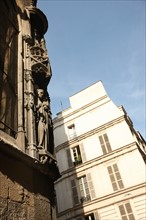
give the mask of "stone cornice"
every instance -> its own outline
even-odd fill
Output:
[[[58,168],[56,164],[56,161],[54,157],[50,155],[51,159],[52,159],[53,163],[41,164],[39,160],[31,157],[21,150],[17,145],[16,139],[13,138],[4,132],[0,131],[0,145],[1,155],[2,153],[5,155],[9,157],[11,157],[22,162],[23,163],[27,166],[32,167],[42,173],[46,175],[54,181],[58,179],[60,176]]]
[[[65,148],[84,139],[88,137],[98,133],[105,130],[106,129],[125,120],[125,117],[123,116],[120,117],[115,119],[107,123],[100,126],[85,133],[76,137],[73,139],[65,142],[61,144],[56,147],[55,146],[55,151],[57,152],[64,148]]]
[[[104,100],[104,99],[109,97],[106,95],[104,96],[103,96],[91,102],[86,105],[75,110],[65,115],[61,115],[63,114],[61,112],[57,114],[59,116],[55,118],[54,117],[53,122],[54,124],[60,121],[62,121],[67,118],[72,116],[73,115],[77,115],[75,114],[79,113],[85,109],[99,102],[100,101]],[[67,111],[72,108],[69,108],[63,111],[63,112]],[[109,98],[108,102],[111,101]]]
[[[124,202],[126,199],[126,201],[134,198],[138,195],[138,196],[145,195],[145,189],[146,183],[142,183],[137,185],[123,189],[116,192],[114,192],[105,196],[100,197],[87,202],[83,204],[79,204],[73,207],[59,213],[58,214],[57,216],[58,218],[62,216],[68,214],[66,213],[74,212],[78,210],[83,210],[86,206],[90,206],[93,207],[93,205],[98,204],[95,209],[94,208],[91,212],[93,211],[98,208],[98,209],[106,207],[110,205],[114,205],[116,203]],[[139,193],[139,189],[141,192],[142,193]],[[144,190],[141,191],[141,189],[142,189]],[[68,220],[70,219],[65,219]]]
[[[72,167],[66,170],[61,173],[62,177],[55,183],[57,183],[63,180],[64,179],[68,178],[77,174],[78,173],[83,172],[94,167],[104,163],[108,163],[109,161],[116,160],[116,159],[124,154],[125,154],[138,149],[138,146],[136,142],[134,142],[119,148],[110,152],[110,153],[99,156],[91,160],[89,160],[75,167]]]

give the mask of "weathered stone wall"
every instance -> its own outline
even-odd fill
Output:
[[[11,154],[3,153],[1,151],[0,158],[0,169],[1,167],[0,176],[0,219],[7,220],[15,219],[16,220],[52,220],[56,219],[55,215],[54,192],[53,181],[50,180],[47,175],[40,172],[31,166],[27,165],[22,161],[18,158],[13,157]],[[1,145],[0,143],[0,147],[4,147]]]
[[[36,144],[37,132],[35,129],[36,121],[35,103],[33,103],[35,94],[34,89],[34,84],[45,76],[39,72],[38,80],[34,78],[32,72],[35,72],[35,68],[43,67],[46,74],[45,81],[41,81],[41,87],[45,85],[47,91],[47,86],[51,76],[51,70],[43,36],[47,28],[47,20],[45,16],[40,10],[36,8],[36,0],[1,0],[0,3],[0,220],[56,220],[54,185],[54,181],[60,176],[54,156],[54,150],[53,135],[48,132],[46,136],[47,143],[43,149],[39,149],[37,142]],[[37,48],[43,51],[42,62],[34,63],[31,59],[31,48],[36,48],[35,41],[37,41]],[[51,120],[51,113],[48,109],[48,124],[46,123],[49,132],[52,128]],[[37,28],[40,36],[35,38],[34,34]]]

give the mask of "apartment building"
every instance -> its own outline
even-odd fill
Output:
[[[108,96],[101,81],[90,86],[70,97],[70,108],[64,110],[58,113],[56,118],[53,120],[56,155],[61,177],[56,181],[55,185],[57,198],[58,220],[142,220],[146,219],[146,191],[145,187],[146,177],[145,160],[146,162],[146,144],[141,134],[134,129],[132,121],[123,107],[117,107]]]

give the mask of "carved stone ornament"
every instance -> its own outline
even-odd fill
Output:
[[[33,41],[32,37],[29,35],[23,35],[23,40],[27,43],[31,45]]]
[[[32,75],[32,71],[30,70],[25,70],[24,77],[27,82],[30,81],[34,82]]]
[[[29,91],[25,92],[24,105],[24,107],[28,110],[33,109],[34,111],[34,96],[33,92],[27,92]]]

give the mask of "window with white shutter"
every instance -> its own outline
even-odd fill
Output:
[[[119,209],[122,219],[123,220],[135,220],[135,219],[131,206],[129,202],[127,202],[127,203],[119,205]]]
[[[86,220],[95,220],[94,213],[91,213],[87,215],[83,218]]]
[[[75,166],[78,165],[82,163],[82,158],[79,145],[76,146],[71,149],[72,152],[73,162]]]
[[[69,168],[73,166],[73,165],[76,166],[82,163],[82,157],[80,149],[80,146],[78,145],[70,149],[68,149],[67,148],[66,153],[68,164],[68,166]]]
[[[70,140],[76,137],[77,136],[75,126],[74,124],[70,124],[72,125],[68,126],[68,130],[69,138]]]
[[[80,143],[80,149],[82,157],[82,162],[86,162],[87,161],[85,152],[83,143]]]
[[[89,187],[87,181],[86,175],[83,176],[78,179],[79,186],[80,196],[81,203],[85,202],[86,201],[90,200],[90,196]]]
[[[99,138],[100,144],[104,155],[105,154],[106,154],[112,151],[111,147],[107,134],[106,133],[104,134],[99,136]]]
[[[117,164],[113,164],[112,166],[108,166],[107,168],[109,175],[113,188],[114,191],[117,191],[123,188],[124,188],[124,186],[119,170]]]
[[[81,195],[81,201],[82,203],[90,200],[95,198],[96,196],[95,197],[95,192],[93,182],[91,176],[91,174],[90,173],[86,173],[88,174],[81,177],[78,179],[79,185],[80,197]]]
[[[89,201],[94,198],[95,198],[95,192],[92,180],[91,175],[89,172],[87,175],[82,176],[79,178],[71,180],[72,193],[73,197],[74,205],[78,204],[79,203],[83,203]]]
[[[91,175],[91,173],[87,173],[87,179],[89,187],[91,198],[92,199],[94,199],[96,197],[95,192],[94,186],[93,183]]]
[[[97,210],[95,211],[94,212],[95,220],[100,220],[99,214]]]

